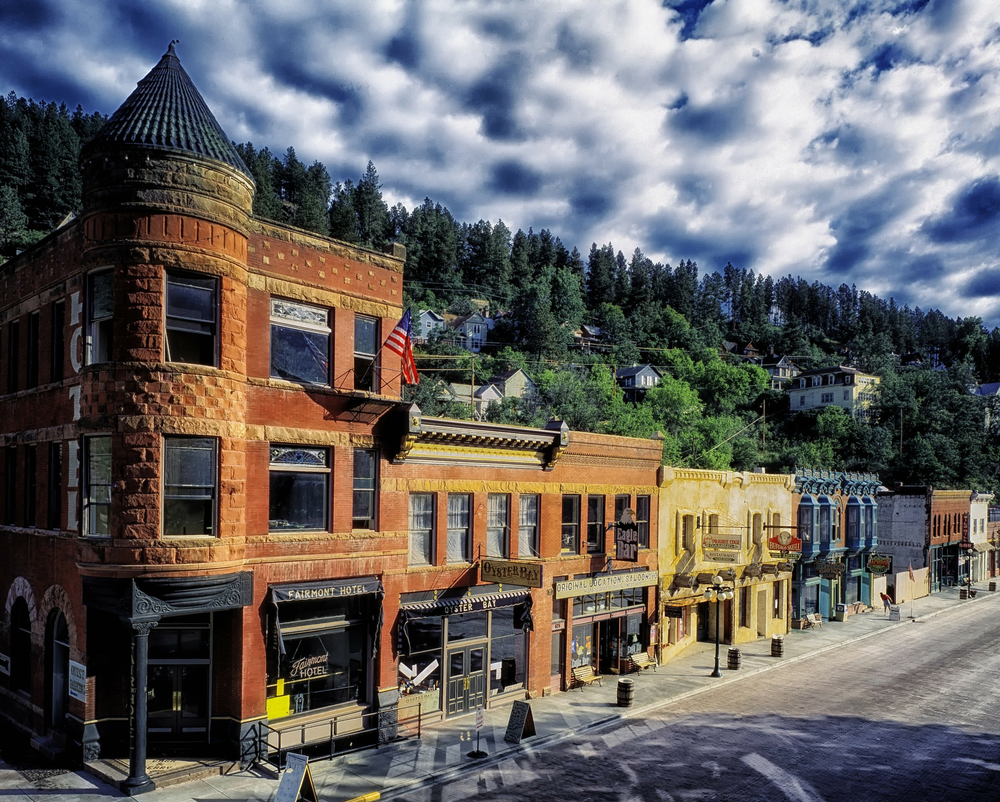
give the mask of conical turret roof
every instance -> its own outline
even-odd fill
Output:
[[[223,162],[251,177],[252,175],[181,64],[171,43],[158,64],[138,83],[137,87],[91,142],[89,147],[105,143],[121,145],[138,145],[175,150]]]

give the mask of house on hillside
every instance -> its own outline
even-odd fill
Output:
[[[475,420],[483,420],[489,406],[506,398],[522,398],[533,394],[537,387],[522,369],[516,369],[496,376],[484,384],[475,387],[466,383],[449,383],[443,387],[440,396],[441,400],[457,402],[467,406],[474,406],[473,415]]]
[[[460,316],[447,320],[447,326],[454,334],[456,344],[474,353],[478,353],[486,345],[488,333],[494,326],[494,320],[482,312],[477,311],[470,314]]]
[[[877,419],[878,413],[880,378],[843,365],[811,369],[799,373],[788,390],[791,411],[800,412],[834,405],[839,406],[858,420],[873,422]]]
[[[603,343],[603,334],[599,327],[592,325],[583,324],[580,328],[573,333],[574,345],[579,347],[586,353],[590,353],[593,346]]]
[[[658,385],[662,378],[662,374],[653,366],[649,364],[617,369],[615,375],[616,383],[623,389],[626,400],[635,402],[641,400],[649,389]]]
[[[778,390],[787,388],[793,379],[799,375],[800,370],[787,356],[774,354],[773,349],[769,354],[760,359],[760,366],[771,376],[771,389]]]
[[[432,310],[423,310],[418,313],[413,328],[413,335],[417,341],[425,341],[429,339],[435,331],[444,331],[446,328],[446,321],[444,316]]]
[[[528,375],[522,369],[518,368],[497,375],[490,379],[489,383],[496,387],[500,392],[503,398],[521,398],[529,396],[536,392],[536,385]]]

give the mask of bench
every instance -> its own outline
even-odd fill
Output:
[[[653,668],[654,672],[656,669],[656,664],[645,651],[640,651],[629,656],[629,660],[633,671],[639,672],[643,669]]]
[[[814,613],[812,614],[807,614],[803,620],[803,628],[814,627],[821,627],[823,623],[822,615],[818,613]]]
[[[581,689],[585,686],[591,683],[596,682],[602,686],[602,677],[594,671],[593,666],[588,665],[572,669],[573,681],[575,685],[580,685]]]

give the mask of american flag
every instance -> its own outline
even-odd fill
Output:
[[[400,356],[403,381],[409,384],[419,384],[419,378],[412,350],[411,323],[411,312],[409,308],[387,338],[384,347]]]

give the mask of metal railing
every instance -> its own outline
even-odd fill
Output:
[[[397,710],[341,715],[322,722],[305,722],[296,726],[274,727],[262,721],[253,725],[243,739],[240,760],[241,770],[256,764],[268,764],[279,772],[285,768],[286,758],[289,753],[306,753],[311,761],[330,759],[337,756],[370,748],[375,748],[413,738],[420,738],[422,733],[422,712],[418,706],[414,716],[400,718]]]

